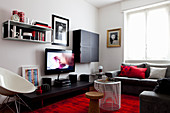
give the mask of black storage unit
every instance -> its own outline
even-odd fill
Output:
[[[73,31],[73,51],[75,55],[75,62],[83,63],[94,62],[98,62],[99,60],[99,34],[94,33],[87,31],[83,30],[79,29],[81,30],[77,30]]]

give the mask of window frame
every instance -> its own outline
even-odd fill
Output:
[[[161,60],[153,59],[148,59],[147,56],[147,43],[148,45],[147,40],[147,14],[149,10],[157,9],[163,7],[167,7],[169,12],[168,18],[169,20],[169,29],[170,27],[170,2],[169,2],[165,4],[154,5],[152,6],[148,6],[145,8],[146,7],[141,8],[141,7],[139,8],[126,11],[124,11],[124,42],[123,57],[123,61],[126,62],[130,62],[128,63],[133,62],[159,62],[170,63],[170,59],[159,59]],[[146,25],[144,26],[146,27],[145,32],[145,36],[146,34],[145,39],[145,57],[144,61],[143,59],[134,60],[132,59],[124,59],[128,57],[126,55],[127,50],[126,52],[127,47],[126,49],[127,45],[127,41],[125,40],[128,40],[127,35],[128,35],[127,30],[128,24],[127,20],[128,22],[128,15],[130,14],[137,13],[140,12],[145,12],[146,21]],[[170,35],[170,32],[169,33]]]

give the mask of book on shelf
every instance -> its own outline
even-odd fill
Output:
[[[34,38],[34,40],[45,41],[45,32],[34,31],[33,30],[32,35]]]

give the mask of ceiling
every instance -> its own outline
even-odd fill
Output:
[[[112,4],[123,0],[84,0],[86,1],[94,6],[98,8],[100,8],[107,5]]]

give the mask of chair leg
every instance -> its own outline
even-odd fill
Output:
[[[26,104],[22,98],[20,98],[17,94],[15,95],[14,96],[14,100],[16,111],[16,113],[20,113],[20,104],[22,104],[28,108],[28,109],[34,113],[32,109]],[[3,102],[0,107],[0,112],[1,113],[1,111],[2,111],[8,107],[13,113],[15,113],[15,112],[10,106],[11,102],[10,104],[9,101],[11,97],[7,96]],[[4,105],[6,105],[3,109],[2,106]],[[2,109],[1,110],[1,108],[2,108]]]
[[[15,105],[17,113],[19,113],[18,107],[17,104],[17,99],[15,95]]]
[[[26,104],[24,100],[18,95],[16,93],[16,95],[19,99],[20,100],[21,100],[20,104],[21,103],[27,107],[28,109],[34,113],[32,109],[27,105],[29,104]]]
[[[5,100],[3,102],[0,107],[0,112],[7,108],[7,107],[14,113],[15,113],[10,106],[11,103],[8,103],[10,99],[10,97],[8,95]],[[2,106],[4,105],[6,105],[3,109]],[[2,108],[2,109],[1,110],[1,108]]]

